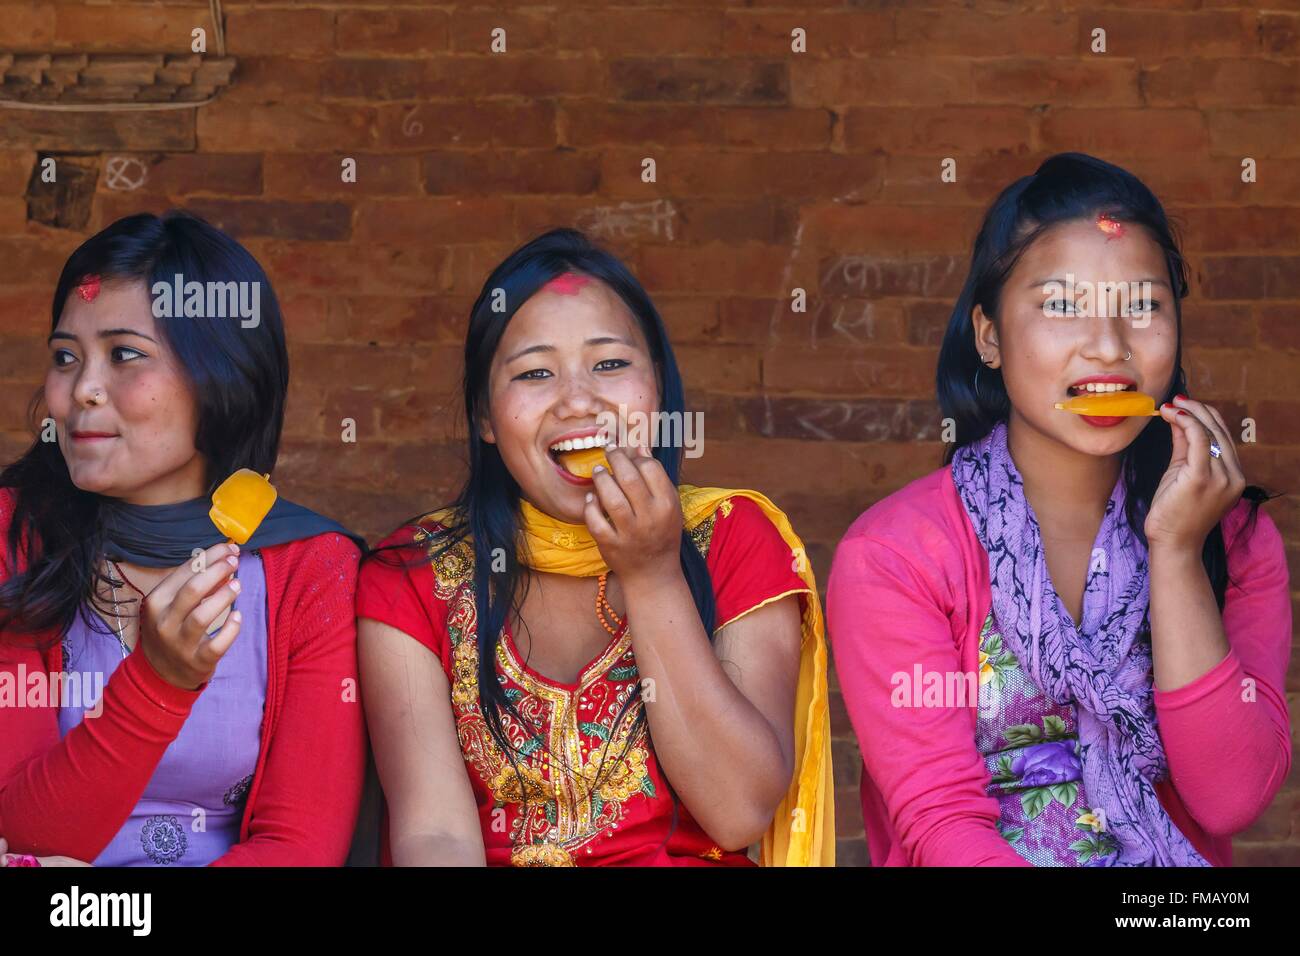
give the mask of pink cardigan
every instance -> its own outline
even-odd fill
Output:
[[[863,758],[861,797],[868,841],[876,865],[1028,865],[995,829],[999,805],[986,791],[990,778],[975,744],[976,707],[895,708],[891,703],[891,675],[921,666],[923,673],[978,672],[979,633],[991,606],[988,560],[963,507],[948,467],[941,468],[877,503],[855,521],[838,546],[828,584],[827,616],[836,669]],[[1283,691],[1292,638],[1288,572],[1282,540],[1272,520],[1261,509],[1250,536],[1240,537],[1249,502],[1235,505],[1223,521],[1230,579],[1222,621],[1231,649],[1223,661],[1186,686],[1154,693],[1158,724],[1172,776],[1157,787],[1164,808],[1197,848],[1214,865],[1231,865],[1231,835],[1248,827],[1270,803],[1288,773],[1291,760],[1288,711]],[[1254,700],[1244,690],[1247,678],[1254,680]]]

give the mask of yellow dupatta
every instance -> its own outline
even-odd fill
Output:
[[[827,653],[822,612],[815,579],[802,543],[785,514],[763,495],[752,490],[709,488],[679,485],[685,528],[690,531],[710,516],[724,499],[740,496],[753,500],[778,530],[796,558],[793,567],[810,590],[801,622],[802,641],[795,713],[795,768],[791,784],[761,842],[759,862],[764,866],[833,866],[835,841],[833,787],[827,673]],[[586,526],[559,521],[521,498],[522,532],[520,559],[529,567],[542,572],[594,577],[609,570]]]

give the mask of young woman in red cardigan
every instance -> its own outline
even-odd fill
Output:
[[[53,298],[48,371],[41,396],[48,411],[39,439],[0,475],[0,841],[4,865],[340,865],[346,857],[360,800],[364,761],[364,718],[356,693],[354,595],[360,543],[332,521],[281,498],[243,548],[225,541],[208,517],[210,492],[239,467],[269,474],[276,460],[288,380],[287,356],[278,304],[265,274],[245,248],[200,219],[174,213],[125,217],[87,241],[67,260]]]
[[[862,801],[873,861],[882,865],[1192,866],[1229,864],[1232,834],[1248,827],[1276,795],[1290,767],[1291,747],[1284,684],[1292,636],[1287,564],[1278,529],[1259,505],[1266,495],[1247,483],[1232,439],[1236,428],[1213,406],[1190,398],[1181,365],[1187,268],[1159,201],[1134,175],[1091,156],[1062,153],[1004,190],[987,214],[938,359],[939,403],[955,434],[946,466],[879,502],[856,521],[838,547],[828,587],[828,612],[838,675],[864,759]],[[1115,414],[1129,391],[1151,395],[1159,416]]]

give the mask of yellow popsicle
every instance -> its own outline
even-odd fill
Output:
[[[1054,408],[1081,415],[1129,417],[1157,415],[1154,398],[1147,394],[1134,391],[1121,391],[1104,393],[1089,393],[1076,396],[1064,402],[1056,402]]]
[[[278,494],[269,481],[269,475],[261,475],[249,469],[239,469],[227,478],[215,491],[212,496],[213,505],[208,514],[220,532],[241,546],[248,541],[274,504]]]
[[[579,449],[560,453],[558,457],[564,468],[576,476],[587,478],[592,476],[594,467],[599,464],[608,470],[610,466],[607,458],[602,448],[596,448]]]

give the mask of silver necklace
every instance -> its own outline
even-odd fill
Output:
[[[117,627],[117,637],[122,653],[123,661],[128,655],[128,648],[124,639],[124,631],[120,614],[117,592],[117,583],[111,574],[107,575],[112,586],[113,598],[114,615]]]

